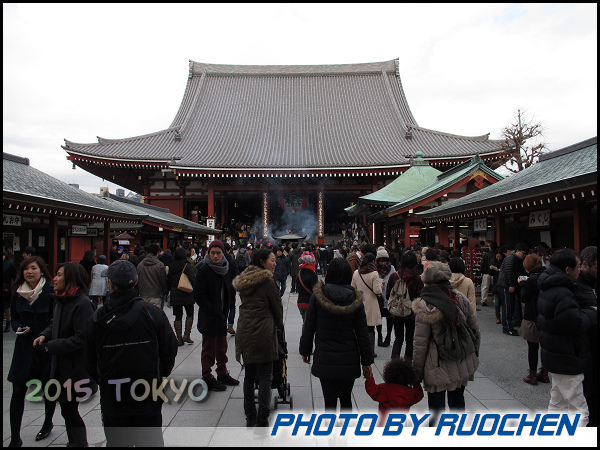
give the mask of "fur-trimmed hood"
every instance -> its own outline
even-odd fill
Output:
[[[444,319],[442,312],[436,307],[427,303],[427,302],[420,297],[412,302],[412,309],[415,314],[425,322],[431,324],[441,321]]]
[[[266,282],[274,279],[272,271],[258,267],[259,266],[250,265],[239,275],[233,280],[232,284],[235,290],[246,295],[252,295],[253,292]]]
[[[324,284],[322,280],[315,285],[313,292],[320,305],[326,310],[332,313],[341,315],[350,314],[356,311],[363,302],[363,297],[362,292],[356,290],[349,285]]]

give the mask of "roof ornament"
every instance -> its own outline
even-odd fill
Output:
[[[393,61],[395,62],[396,75],[399,79],[400,76],[399,63],[399,58],[397,58]]]
[[[413,135],[412,134],[412,128],[410,127],[408,127],[406,132],[405,137],[407,139],[412,139]]]
[[[175,131],[174,140],[177,141],[181,141],[181,133],[180,135],[179,131]]]
[[[193,70],[194,62],[190,60],[189,61],[189,74],[188,78],[191,79],[193,76]]]

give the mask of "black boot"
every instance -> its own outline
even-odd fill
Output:
[[[378,325],[376,326],[377,334],[377,345],[380,347],[384,346],[383,345],[382,326],[383,325]]]

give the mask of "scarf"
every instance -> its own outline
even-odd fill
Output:
[[[424,286],[421,291],[421,297],[426,303],[439,309],[445,318],[450,324],[459,325],[458,302],[458,296],[452,292],[452,285],[448,282],[443,283],[434,283]]]
[[[391,263],[388,262],[385,266],[382,267],[381,265],[377,264],[377,268],[378,272],[380,278],[384,279],[391,270]]]
[[[36,287],[32,289],[28,282],[23,283],[17,290],[16,292],[27,301],[31,305],[37,300],[46,282],[45,278],[42,276],[39,281]]]
[[[299,269],[308,269],[314,271],[312,272],[316,272],[316,267],[315,263],[304,263],[299,266]]]
[[[377,271],[377,268],[375,262],[373,261],[374,262],[370,262],[365,266],[363,267],[358,270],[360,274],[365,274]]]
[[[78,293],[80,288],[78,287],[73,287],[66,291],[55,291],[55,294],[56,298],[64,303],[64,300],[77,296]]]
[[[207,265],[217,274],[223,276],[227,274],[229,269],[229,264],[227,260],[224,255],[222,261],[219,263],[215,263],[211,260],[209,255],[207,254],[204,260]]]

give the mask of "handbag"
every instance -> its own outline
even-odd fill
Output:
[[[380,310],[384,309],[384,298],[382,294],[375,294],[373,290],[370,286],[369,287],[360,273],[359,274],[364,284],[376,295]]]
[[[188,277],[185,273],[185,269],[187,265],[187,262],[184,267],[180,276],[177,288],[178,289],[184,292],[189,293],[193,292],[193,287]]]

